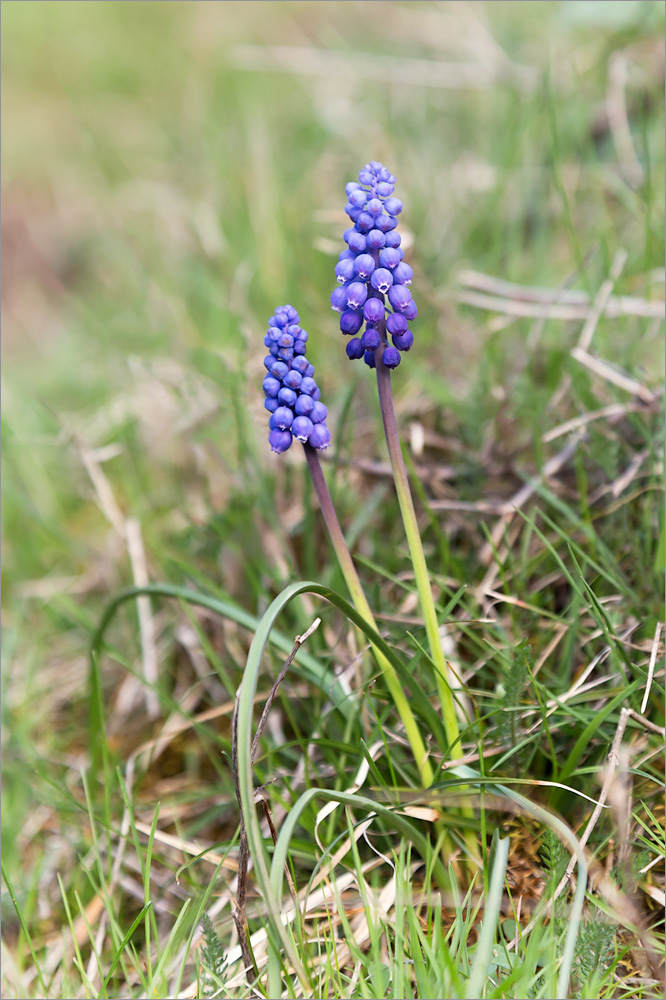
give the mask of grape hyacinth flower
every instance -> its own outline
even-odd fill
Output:
[[[353,225],[345,231],[344,238],[348,248],[341,253],[335,271],[339,285],[331,295],[331,307],[340,313],[340,328],[342,333],[352,338],[347,345],[347,355],[352,360],[363,358],[370,367],[375,368],[378,355],[386,367],[394,369],[401,363],[401,352],[408,351],[414,342],[408,323],[418,315],[409,287],[413,274],[412,268],[403,262],[404,252],[401,247],[401,238],[396,229],[403,203],[394,197],[395,177],[379,162],[371,161],[360,171],[358,181],[347,183],[346,190],[348,201],[345,210]]]
[[[451,689],[450,671],[443,652],[436,610],[401,446],[392,395],[391,372],[401,363],[401,354],[412,347],[414,340],[409,324],[419,314],[410,290],[413,270],[405,261],[397,226],[403,203],[394,196],[395,178],[380,162],[370,161],[359,173],[357,182],[348,183],[345,189],[348,200],[345,210],[353,225],[343,233],[347,248],[341,252],[335,271],[339,285],[331,295],[331,307],[340,313],[340,332],[352,337],[345,350],[351,360],[363,359],[369,367],[376,370],[380,408],[397,495],[413,565],[442,711],[450,754],[460,751],[460,736]]]
[[[298,313],[290,304],[277,308],[268,321],[268,331],[263,342],[270,352],[263,361],[268,373],[263,381],[264,405],[269,412],[269,442],[274,453],[282,453],[290,447],[294,438],[319,450],[325,449],[332,439],[326,426],[327,408],[320,400],[320,391],[314,379],[314,367],[307,361],[306,354],[307,332],[301,327]]]

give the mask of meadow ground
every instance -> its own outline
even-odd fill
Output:
[[[663,994],[663,527],[664,68],[661,2],[3,3],[2,300],[3,342],[3,997],[244,997],[268,995],[336,997],[554,997],[563,965],[573,960],[568,996],[653,998]],[[296,920],[287,885],[273,906],[261,871],[250,871],[246,914],[260,977],[250,986],[242,973],[233,910],[237,893],[239,818],[230,763],[233,701],[259,619],[288,583],[309,579],[345,595],[299,448],[271,455],[260,389],[266,320],[285,301],[299,309],[330,417],[326,475],[371,606],[401,666],[401,678],[438,775],[425,794],[392,701],[345,614],[309,593],[286,605],[259,673],[257,714],[295,637],[323,619],[288,672],[267,720],[254,773],[279,832],[309,788],[341,793],[344,805],[323,813],[324,798],[308,799],[288,842],[293,889],[310,902]],[[371,158],[395,172],[416,301],[415,344],[392,379],[446,655],[458,677],[468,811],[448,751],[370,371],[348,361],[329,299],[344,227],[344,185]],[[89,648],[104,608],[122,587],[149,582],[176,589],[119,605],[91,671]],[[570,857],[562,822],[584,843],[591,876],[581,915],[575,907],[576,872],[561,886]],[[467,861],[468,830],[480,846],[482,870]],[[330,699],[335,675],[347,696]]]

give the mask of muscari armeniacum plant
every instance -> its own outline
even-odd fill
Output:
[[[411,348],[415,340],[408,324],[417,317],[417,308],[410,291],[413,269],[406,263],[397,226],[403,203],[394,196],[395,178],[382,164],[372,160],[360,171],[358,181],[346,184],[348,201],[345,210],[353,225],[343,232],[347,248],[341,252],[335,269],[338,285],[331,295],[331,307],[340,313],[340,331],[350,338],[345,349],[350,360],[362,360],[371,368],[376,369],[381,412],[396,490],[411,555],[451,758],[460,752],[460,737],[432,592],[399,438],[391,388],[391,371],[401,363],[401,354]],[[327,411],[314,378],[314,367],[306,360],[307,333],[301,328],[297,310],[288,305],[278,308],[270,319],[264,345],[270,350],[264,361],[268,374],[264,380],[265,406],[269,413],[269,442],[273,451],[280,453],[290,448],[295,438],[303,443],[309,469],[331,541],[357,611],[376,631],[376,625],[334,510],[318,455],[331,441],[325,422]],[[393,666],[378,649],[373,650],[400,715],[425,787],[432,783],[433,774],[418,727]]]
[[[394,196],[395,178],[380,162],[371,161],[360,171],[358,181],[346,184],[347,204],[344,210],[354,224],[343,233],[347,248],[341,252],[335,270],[339,286],[331,295],[331,307],[340,313],[340,332],[352,336],[346,347],[348,357],[353,360],[362,358],[370,368],[376,369],[381,414],[400,508],[407,538],[424,619],[430,654],[434,667],[450,755],[455,756],[460,749],[460,737],[430,582],[400,443],[392,395],[391,371],[401,363],[401,353],[410,350],[415,340],[408,324],[419,315],[410,290],[414,270],[404,262],[400,233],[396,232],[403,203]]]
[[[300,326],[300,317],[292,305],[285,305],[277,308],[268,321],[268,329],[264,342],[269,351],[263,360],[267,373],[263,381],[264,405],[269,413],[269,443],[273,452],[282,453],[291,447],[294,440],[302,442],[311,477],[330,539],[354,604],[358,612],[376,632],[377,627],[341,529],[320,463],[319,452],[327,448],[332,438],[326,424],[327,409],[320,399],[320,391],[314,378],[314,367],[306,359],[307,332]],[[402,721],[423,782],[426,787],[432,783],[433,773],[421,735],[393,666],[380,649],[373,651]]]

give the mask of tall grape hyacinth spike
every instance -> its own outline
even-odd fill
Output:
[[[401,353],[410,349],[414,339],[408,323],[419,314],[409,289],[413,275],[412,268],[404,263],[400,237],[396,229],[403,202],[394,197],[395,177],[378,161],[370,161],[359,173],[358,182],[350,182],[345,186],[348,200],[345,210],[353,225],[343,233],[348,249],[341,251],[335,271],[339,285],[331,294],[331,307],[340,314],[341,333],[352,337],[345,350],[351,360],[363,359],[371,368],[375,368],[378,353],[386,367],[394,369],[401,363]]]
[[[263,342],[270,352],[263,361],[268,373],[263,381],[264,405],[269,412],[269,442],[274,453],[282,453],[290,447],[294,438],[319,450],[327,448],[332,438],[326,424],[327,408],[320,400],[320,391],[314,379],[314,366],[307,361],[306,354],[307,332],[301,327],[298,313],[290,304],[277,308],[268,321],[268,331]]]
[[[453,678],[443,651],[437,614],[397,425],[391,385],[392,370],[400,364],[401,353],[410,349],[415,341],[408,324],[418,315],[410,290],[413,269],[406,264],[397,227],[403,203],[394,197],[395,177],[379,162],[371,161],[359,172],[358,181],[346,184],[347,203],[344,210],[354,224],[343,233],[348,249],[342,251],[335,269],[339,285],[331,295],[331,307],[340,313],[340,330],[352,338],[347,345],[347,356],[353,360],[363,358],[367,365],[376,370],[380,409],[396,492],[412,562],[448,744],[448,754],[453,759],[461,752],[462,746],[451,684]],[[469,829],[465,835],[470,856],[477,859],[478,853],[473,832]],[[471,817],[470,807],[463,806],[463,814]]]

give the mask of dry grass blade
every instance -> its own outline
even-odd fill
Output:
[[[656,662],[659,646],[659,641],[661,629],[661,622],[658,622],[656,627],[649,664],[648,669],[648,675],[646,683],[646,687],[641,705],[641,715],[645,712],[648,702],[653,679]]]
[[[160,713],[159,701],[155,691],[158,679],[158,661],[155,634],[155,626],[149,597],[140,595],[137,599],[137,605],[142,655],[143,673],[146,682],[145,695],[146,708],[149,718],[157,718]],[[145,552],[140,523],[137,518],[128,518],[125,523],[127,546],[133,574],[135,586],[146,586],[149,582]]]
[[[585,341],[580,345],[587,349],[591,340],[590,333],[602,315],[609,319],[624,316],[634,316],[648,318],[661,318],[664,314],[664,302],[647,300],[633,296],[612,296],[612,290],[626,262],[626,251],[620,249],[614,259],[608,279],[602,284],[592,304],[586,291],[563,288],[543,288],[518,284],[472,270],[461,271],[458,275],[458,282],[473,292],[452,292],[455,299],[466,304],[518,317],[547,318],[558,320],[585,320]]]
[[[239,45],[232,48],[229,53],[230,61],[240,69],[264,72],[268,69],[298,75],[345,79],[354,78],[398,85],[443,89],[463,89],[486,90],[503,83],[531,91],[534,81],[533,73],[521,71],[519,67],[505,66],[500,70],[486,63],[445,62],[440,60],[387,56],[361,52],[340,52],[303,46],[273,46]]]
[[[606,110],[612,136],[622,171],[628,183],[633,187],[637,187],[644,181],[644,172],[635,150],[628,117],[626,94],[628,75],[628,61],[626,52],[620,49],[615,51],[610,57],[608,67],[608,80],[606,100]]]
[[[655,394],[641,383],[613,367],[607,362],[593,356],[577,345],[571,351],[572,357],[602,379],[615,385],[633,396],[637,396],[645,402],[649,404],[655,400]]]
[[[633,403],[629,402],[624,404],[616,403],[607,406],[581,415],[566,421],[542,435],[541,439],[543,443],[549,443],[557,438],[597,420],[618,418],[630,413],[642,412],[646,406],[642,403]]]
[[[591,306],[572,303],[526,301],[489,295],[480,292],[451,291],[445,296],[462,304],[517,318],[542,318],[565,321],[587,320],[591,314]],[[637,316],[657,319],[664,316],[664,303],[638,299],[630,297],[618,297],[610,300],[602,313],[606,318],[613,319],[625,316]]]

